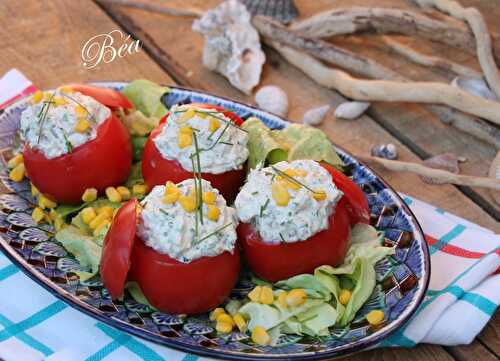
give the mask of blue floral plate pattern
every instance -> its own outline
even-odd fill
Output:
[[[394,190],[370,169],[340,148],[335,148],[347,166],[349,175],[365,192],[370,207],[372,225],[384,233],[384,245],[395,247],[396,253],[376,264],[377,284],[373,293],[351,324],[345,328],[331,329],[331,336],[318,339],[311,339],[294,336],[283,336],[279,341],[279,347],[264,347],[253,344],[247,335],[236,332],[222,336],[215,331],[208,319],[208,315],[189,317],[161,313],[135,301],[127,293],[122,301],[112,301],[98,277],[82,282],[75,272],[86,270],[54,239],[54,229],[47,225],[38,225],[32,220],[30,215],[35,204],[27,180],[17,183],[10,181],[4,166],[0,174],[0,181],[6,189],[7,193],[0,195],[0,249],[30,277],[53,294],[77,309],[105,323],[135,335],[163,345],[204,356],[238,360],[301,359],[324,359],[357,352],[376,345],[405,323],[417,309],[425,294],[430,276],[430,264],[427,246],[421,229],[415,217]],[[279,117],[238,102],[197,91],[172,86],[170,91],[161,100],[168,106],[179,103],[202,102],[220,105],[235,112],[244,119],[252,116],[259,117],[268,127],[275,129],[286,127],[288,123]],[[21,112],[26,106],[26,100],[20,100],[0,113],[0,149],[10,149],[16,146],[15,141]],[[366,323],[365,316],[372,309],[384,309],[385,320],[382,325],[375,327]],[[231,298],[242,298],[253,288],[252,282],[242,278],[232,291]],[[127,83],[102,82],[98,85],[120,89]]]

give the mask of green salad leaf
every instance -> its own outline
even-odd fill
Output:
[[[129,188],[134,187],[132,186],[136,184],[140,184],[144,183],[144,180],[142,174],[142,164],[140,161],[132,164],[130,173],[128,178],[125,184],[125,186]]]
[[[144,136],[132,136],[131,139],[133,150],[133,160],[136,161],[141,161],[142,159],[143,154],[145,145],[147,141],[148,137]]]

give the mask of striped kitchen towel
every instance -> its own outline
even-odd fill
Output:
[[[419,220],[426,235],[430,250],[432,274],[429,289],[426,298],[414,317],[400,330],[379,346],[394,346],[411,347],[419,343],[431,343],[445,345],[467,344],[472,341],[490,319],[500,301],[500,236],[488,230],[408,196],[402,195]],[[25,275],[0,252],[0,358],[6,361],[17,360],[33,361],[124,360],[143,360],[194,361],[202,358],[160,346],[121,332],[75,310],[56,298]],[[14,70],[0,80],[0,103],[9,103],[21,93],[26,94],[36,90],[23,75]]]

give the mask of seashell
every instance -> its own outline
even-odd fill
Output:
[[[484,78],[482,77],[459,76],[459,77],[454,78],[451,84],[471,94],[490,100],[497,101],[498,99],[496,95],[491,91]]]
[[[286,93],[280,88],[276,86],[272,85],[268,85],[260,88],[255,95],[255,100],[258,106],[262,109],[278,115],[284,117],[288,114],[288,98]]]
[[[330,105],[325,105],[313,108],[312,108],[306,111],[303,116],[303,122],[304,124],[313,125],[317,125],[321,124],[329,110],[330,110]]]
[[[372,147],[371,151],[371,155],[377,157],[393,160],[397,159],[398,157],[397,149],[395,145],[391,143],[387,143],[389,144],[382,144]]]
[[[203,62],[204,66],[225,76],[233,86],[247,94],[259,83],[263,65],[265,61],[265,55],[262,50],[258,33],[251,23],[251,16],[244,5],[236,0],[227,0],[207,12],[200,18],[193,22],[192,29],[204,35],[205,41],[203,52]]]
[[[298,11],[293,0],[239,0],[245,5],[249,12],[253,15],[259,15],[268,16],[273,18],[285,24],[289,23],[299,15]]]
[[[440,169],[448,171],[452,173],[458,174],[459,172],[458,159],[456,155],[452,153],[444,153],[432,157],[425,160],[423,163],[425,166],[436,169]],[[430,184],[443,184],[443,182],[433,178],[424,176],[420,176],[423,181]]]
[[[349,102],[345,102],[339,105],[336,109],[334,114],[336,118],[341,119],[346,119],[351,120],[356,119],[359,117],[370,107],[371,103],[367,102],[355,101],[351,101]]]
[[[495,178],[500,180],[500,151],[499,151],[494,159],[491,164],[488,175],[492,178]],[[495,190],[491,189],[490,193],[495,202],[500,205],[500,191]]]

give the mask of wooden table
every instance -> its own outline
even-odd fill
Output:
[[[54,87],[66,82],[77,82],[99,80],[123,80],[146,78],[159,83],[187,85],[250,103],[254,100],[232,88],[224,78],[203,68],[201,62],[203,38],[191,31],[191,19],[150,13],[146,11],[98,4],[92,1],[54,0],[2,0],[0,4],[0,75],[13,67],[18,68],[40,88]],[[492,147],[443,124],[420,106],[411,104],[375,104],[367,115],[356,121],[340,121],[330,115],[321,127],[334,141],[355,154],[367,154],[373,144],[392,142],[398,146],[401,160],[412,161],[448,151],[467,157],[468,161],[461,165],[462,173],[484,175],[496,152]],[[433,186],[423,183],[416,175],[384,172],[384,176],[396,189],[440,207],[500,233],[500,208],[484,190],[460,188],[449,185]],[[413,349],[381,349],[362,353],[347,359],[351,360],[396,360],[417,361],[476,360],[489,361],[497,360],[500,353],[500,312],[495,317],[471,345],[455,347],[420,345]],[[276,84],[286,90],[290,99],[290,120],[299,122],[304,111],[312,107],[325,104],[336,105],[345,100],[339,94],[316,85],[299,71],[288,64],[273,51],[266,49],[267,62],[264,68],[261,85]],[[102,64],[92,69],[82,67],[81,52],[83,45],[90,37],[121,28],[143,42],[143,49],[138,53],[119,58],[108,64]],[[410,64],[380,47],[376,36],[342,38],[335,41],[354,50],[373,57],[411,78],[449,81],[447,75]],[[374,5],[374,0],[319,0],[313,1],[297,0],[301,16],[307,16],[330,7],[365,6]],[[437,44],[407,38],[407,42],[423,51],[443,55],[478,69],[474,56]],[[460,0],[464,4],[476,6],[483,12],[492,30],[500,33],[500,9],[490,0]],[[195,0],[190,1],[174,0],[167,3],[178,6],[184,2],[206,10],[220,1]],[[409,2],[402,0],[376,0],[376,6],[409,8]]]

